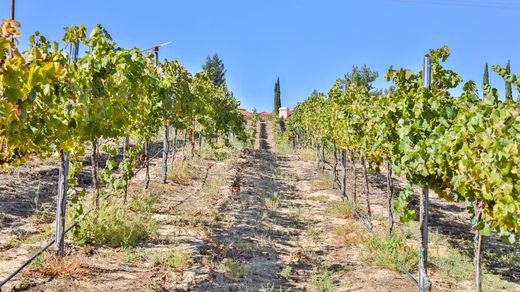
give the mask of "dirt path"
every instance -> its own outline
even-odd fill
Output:
[[[336,218],[325,211],[329,202],[339,202],[338,196],[326,187],[316,188],[318,175],[312,163],[303,161],[296,155],[288,156],[270,152],[274,148],[270,122],[260,122],[259,127],[258,149],[246,151],[245,156],[237,162],[237,179],[240,183],[240,191],[229,198],[228,202],[219,209],[222,218],[212,231],[211,255],[219,255],[212,259],[225,267],[211,272],[211,281],[200,283],[195,290],[240,291],[277,290],[283,289],[319,291],[329,289],[348,291],[362,289],[383,291],[414,290],[404,277],[397,273],[366,267],[361,263],[359,249],[342,247],[332,235],[332,229],[345,224],[355,224],[355,222]]]

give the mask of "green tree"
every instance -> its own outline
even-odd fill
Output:
[[[485,85],[489,85],[489,74],[488,63],[486,62],[485,64],[483,80],[483,86]]]
[[[203,69],[216,86],[218,87],[226,85],[226,81],[225,76],[227,70],[225,69],[224,64],[222,58],[221,60],[216,52],[212,57],[208,56],[206,59],[204,66],[203,64]]]
[[[280,82],[279,77],[275,83],[274,92],[274,108],[273,112],[277,114],[278,114],[279,109],[281,106],[280,87]]]
[[[506,79],[505,84],[506,88],[505,89],[505,97],[506,101],[513,101],[512,88],[512,83]],[[511,74],[510,63],[510,61],[508,61],[506,68],[506,72],[507,74]]]
[[[363,65],[362,69],[358,67],[353,65],[351,73],[345,73],[343,82],[345,91],[352,83],[359,87],[363,87],[367,89],[372,96],[377,96],[382,95],[382,90],[375,90],[375,87],[371,84],[377,79],[379,75],[377,71],[372,71],[367,65]]]

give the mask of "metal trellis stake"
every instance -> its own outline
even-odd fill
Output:
[[[166,184],[167,176],[167,166],[169,147],[169,127],[168,125],[164,125],[163,147],[162,160],[162,182]],[[157,68],[159,65],[159,46],[155,46],[153,49],[155,56],[155,64]]]
[[[69,163],[69,151],[62,151],[60,154],[60,169],[58,183],[58,190],[56,214],[56,231],[54,244],[54,248],[57,255],[62,256],[64,255],[64,245],[65,223],[66,209],[67,201],[68,185]],[[79,42],[71,46],[69,57],[69,63],[73,63],[78,58],[79,46]]]
[[[427,275],[427,263],[428,241],[428,220],[429,198],[429,188],[423,188],[420,198],[419,222],[420,226],[420,243],[419,252],[418,275],[419,291],[429,291],[431,287],[431,283]],[[431,83],[431,60],[429,54],[424,57],[423,82],[425,83],[423,84],[426,89],[430,89]]]
[[[13,21],[15,18],[15,0],[11,0],[10,13],[10,17]]]

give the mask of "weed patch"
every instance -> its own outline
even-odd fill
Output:
[[[318,195],[310,197],[308,199],[313,201],[326,202],[329,200],[329,196],[325,195]]]
[[[131,202],[124,204],[120,199],[113,197],[108,199],[100,205],[99,209],[94,211],[87,215],[79,225],[75,228],[71,234],[72,239],[81,243],[98,244],[103,244],[114,247],[125,247],[134,246],[153,233],[157,230],[157,223],[152,217],[152,209],[155,199],[150,193],[142,193]],[[71,213],[68,214],[71,218]]]
[[[311,227],[308,231],[307,233],[310,238],[315,241],[317,241],[320,239],[320,235],[324,232],[323,231],[321,228],[317,227]]]
[[[315,189],[321,190],[328,189],[332,186],[331,185],[330,179],[326,178],[320,178],[312,181],[312,185],[313,185]]]
[[[356,246],[365,241],[364,234],[366,232],[355,223],[350,224],[345,224],[340,226],[333,229],[332,232],[338,242],[343,246],[349,247],[352,246]]]
[[[218,195],[220,191],[220,189],[224,183],[225,181],[225,177],[223,173],[219,173],[209,178],[206,187],[205,192],[210,195]]]
[[[151,262],[153,266],[157,267],[170,268],[176,270],[193,264],[193,259],[189,253],[182,250],[171,249],[165,252],[151,253],[146,255],[147,259]]]
[[[216,148],[206,147],[201,150],[200,150],[199,154],[201,159],[206,160],[223,161],[229,158],[229,154],[227,150],[222,148]]]
[[[222,264],[222,268],[226,274],[227,277],[231,280],[237,282],[245,278],[251,274],[252,270],[250,266],[246,264],[244,264],[238,263],[233,260],[234,259],[228,258],[224,260]]]
[[[367,246],[369,251],[366,257],[367,262],[377,266],[401,272],[400,268],[396,261],[398,261],[410,271],[413,271],[417,266],[418,261],[416,249],[406,244],[404,237],[395,233],[390,235],[385,235],[382,239],[375,236],[369,239]]]
[[[299,149],[296,151],[300,159],[301,159],[305,161],[315,161],[315,153],[313,150],[309,149]]]
[[[168,173],[168,179],[173,180],[175,183],[183,185],[188,185],[190,182],[196,175],[195,169],[193,167],[190,163],[191,162],[183,161],[177,161],[174,166],[174,167],[169,170]]]
[[[284,267],[280,274],[281,277],[285,279],[289,279],[292,272],[292,267],[288,265]]]
[[[347,219],[354,218],[356,212],[359,211],[360,207],[348,201],[343,201],[345,202],[338,203],[336,202],[330,203],[326,209],[326,212],[341,218]]]
[[[80,259],[75,258],[67,256],[63,257],[58,257],[54,256],[51,252],[45,252],[35,259],[31,264],[27,272],[24,272],[24,275],[29,275],[41,277],[52,277],[68,275],[74,275],[80,274],[82,269],[80,265],[81,263]]]
[[[266,198],[264,199],[266,208],[270,209],[271,210],[277,210],[280,205],[280,195],[276,192],[274,192]]]

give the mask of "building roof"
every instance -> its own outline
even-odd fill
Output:
[[[257,114],[261,117],[260,118],[264,119],[269,118],[269,116],[272,114],[269,112],[261,112]]]
[[[245,117],[251,117],[253,114],[252,113],[247,111],[248,110],[243,109],[239,109],[240,113]]]

